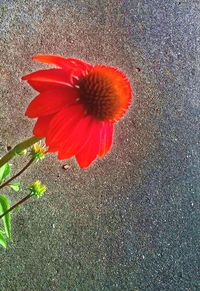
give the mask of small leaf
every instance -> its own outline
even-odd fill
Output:
[[[11,217],[9,212],[8,214],[7,214],[2,218],[3,220],[5,232],[7,237],[11,240]],[[9,199],[5,196],[4,195],[0,195],[0,214],[3,214],[6,210],[10,208],[10,203]]]
[[[2,181],[10,174],[11,168],[9,164],[7,163],[3,165],[0,169],[0,181]]]
[[[11,188],[12,189],[16,192],[18,192],[20,189],[20,182],[15,182],[17,183],[9,184],[9,185]]]
[[[5,249],[7,247],[7,243],[5,238],[4,237],[3,232],[4,231],[0,230],[0,243]]]

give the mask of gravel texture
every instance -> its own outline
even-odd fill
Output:
[[[84,59],[92,63],[104,63],[120,68],[129,78],[134,89],[133,104],[128,114],[117,124],[112,151],[103,159],[97,160],[90,169],[80,170],[74,160],[59,162],[55,155],[51,155],[24,174],[21,181],[25,184],[39,178],[49,187],[47,193],[42,199],[27,202],[18,213],[13,215],[13,242],[6,250],[0,249],[0,291],[90,290],[171,291],[191,291],[200,290],[200,200],[199,141],[200,85],[199,80],[200,58],[199,44],[200,34],[200,0],[109,0],[82,0],[76,1],[68,0],[18,0],[0,0],[0,51],[1,55],[0,106],[0,154],[6,153],[6,146],[12,146],[31,135],[34,122],[25,118],[24,112],[35,92],[19,80],[21,76],[44,66],[31,60],[31,56],[40,53],[49,53]],[[21,158],[13,161],[15,171],[19,170]],[[70,166],[65,171],[61,166],[66,163]],[[23,193],[14,195],[22,197]]]

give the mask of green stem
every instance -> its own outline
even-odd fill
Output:
[[[16,178],[20,175],[33,163],[34,159],[33,157],[24,167],[23,169],[19,171],[19,172],[4,183],[1,185],[0,184],[0,189],[6,186],[7,185]]]
[[[4,213],[0,215],[0,219],[10,212],[15,208],[26,201],[28,199],[33,196],[30,194],[29,194],[26,196],[11,207],[4,212]]]
[[[40,140],[42,139],[40,138],[33,137],[29,138],[22,142],[17,145],[4,156],[0,159],[0,167],[1,167],[14,157],[14,156],[18,154],[24,150],[31,146]]]

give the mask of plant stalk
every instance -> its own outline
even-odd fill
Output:
[[[20,175],[33,163],[34,159],[32,158],[24,167],[23,169],[19,171],[19,172],[4,183],[1,185],[0,184],[0,189],[6,186],[7,185],[16,178]]]
[[[0,167],[1,167],[13,158],[13,157],[21,152],[34,144],[40,140],[41,140],[41,138],[37,138],[33,136],[34,137],[29,138],[22,142],[18,144],[11,150],[5,155],[0,159]]]
[[[4,213],[0,215],[0,219],[10,212],[15,208],[26,201],[27,200],[31,197],[33,196],[30,194],[29,194],[26,196],[11,207],[4,212]]]

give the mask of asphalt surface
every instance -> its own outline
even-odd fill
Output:
[[[44,66],[31,60],[31,56],[40,53],[48,53],[84,59],[92,63],[102,63],[118,67],[129,77],[134,91],[132,105],[127,115],[117,124],[112,150],[106,157],[95,162],[89,169],[80,170],[74,160],[61,162],[52,154],[25,173],[21,179],[24,186],[37,178],[47,185],[48,191],[42,199],[28,202],[17,213],[13,214],[13,242],[6,250],[0,249],[0,291],[90,290],[173,291],[193,291],[200,290],[200,175],[199,164],[200,160],[199,139],[200,88],[199,77],[200,2],[196,0],[178,0],[70,1],[24,1],[0,0],[0,51],[1,55],[0,106],[0,155],[4,154],[7,148],[30,136],[34,122],[23,116],[26,108],[35,93],[27,84],[20,81],[21,76]],[[25,158],[13,160],[14,171],[21,169],[20,161],[25,162]],[[10,194],[13,202],[23,197],[23,193]],[[65,170],[61,167],[65,164],[70,166]]]

